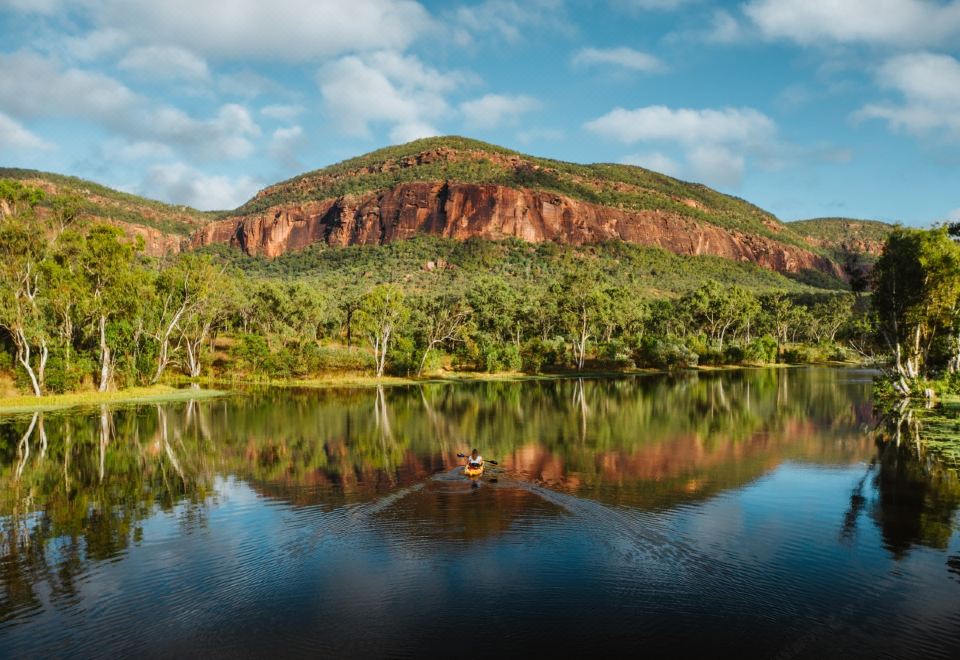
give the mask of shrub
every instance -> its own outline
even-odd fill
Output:
[[[753,340],[744,347],[744,355],[743,360],[750,363],[761,364],[775,363],[777,359],[777,342],[771,335],[764,335]]]
[[[744,348],[738,345],[728,345],[723,352],[725,364],[740,364],[744,362],[746,355]]]
[[[646,338],[634,352],[634,360],[637,365],[669,369],[678,369],[691,368],[697,366],[699,360],[699,356],[682,343],[670,340]]]

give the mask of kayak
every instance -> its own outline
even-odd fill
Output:
[[[482,464],[481,466],[474,468],[467,466],[464,467],[464,475],[470,477],[474,477],[482,475],[484,470],[484,466]]]

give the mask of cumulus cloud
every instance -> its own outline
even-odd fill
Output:
[[[105,142],[102,149],[104,157],[111,160],[119,160],[137,162],[167,158],[173,156],[173,151],[168,145],[156,142],[146,141],[138,141],[132,142],[113,139]]]
[[[171,203],[188,205],[201,210],[215,210],[235,208],[251,197],[261,185],[256,179],[245,175],[235,179],[220,175],[207,175],[183,163],[177,163],[158,165],[149,168],[139,191],[142,194],[160,198]]]
[[[871,119],[883,119],[893,130],[901,130],[917,136],[943,135],[950,139],[960,139],[960,61],[950,56],[925,52],[902,54],[891,58],[877,68],[876,79],[881,86],[899,93],[903,100],[899,103],[876,103],[866,105],[853,115],[856,120]]]
[[[743,11],[764,36],[771,39],[784,38],[803,44],[815,44],[825,41],[844,43],[858,42],[897,45],[926,45],[945,42],[960,35],[960,1],[916,0],[786,0],[751,0],[743,6]]]
[[[346,56],[324,66],[317,76],[326,111],[343,132],[349,135],[368,137],[371,124],[384,124],[390,127],[390,138],[395,141],[406,141],[439,133],[432,123],[450,113],[450,108],[444,96],[463,83],[464,77],[458,73],[443,73],[425,65],[415,56],[383,51],[364,55]]]
[[[289,121],[294,119],[304,112],[305,108],[301,105],[292,105],[274,104],[265,106],[260,109],[260,114],[269,118],[284,121]]]
[[[682,170],[681,165],[672,158],[658,151],[633,154],[628,155],[621,159],[620,163],[637,166],[672,176],[678,176]]]
[[[514,123],[521,115],[538,110],[542,105],[537,99],[526,95],[512,95],[488,94],[479,98],[463,102],[459,107],[466,122],[469,126],[477,128],[495,128],[505,123]]]
[[[0,112],[0,150],[20,150],[27,151],[52,149],[51,145],[27,129],[18,122]]]
[[[521,2],[513,0],[487,0],[479,4],[459,7],[452,14],[452,23],[459,28],[457,35],[462,43],[472,42],[472,35],[491,34],[511,43],[516,43],[539,32],[548,32],[566,34],[571,34],[576,30],[567,17],[563,0],[525,0]]]
[[[419,36],[434,27],[434,21],[422,5],[412,0],[293,0],[219,0],[215,2],[198,2],[194,0],[86,0],[81,3],[52,0],[3,0],[15,10],[73,15],[101,30],[110,29],[127,34],[134,43],[160,43],[174,45],[215,58],[233,58],[305,61],[356,51],[405,48]]]
[[[130,39],[123,31],[113,29],[106,29],[102,30],[96,30],[77,37],[69,37],[65,40],[66,50],[71,56],[79,60],[94,60],[117,52],[129,45]]]
[[[701,0],[612,0],[612,5],[626,12],[636,13],[652,11],[659,11],[661,12],[672,11]]]
[[[288,168],[295,169],[300,167],[300,162],[297,156],[297,152],[305,143],[305,135],[301,126],[296,125],[277,129],[272,134],[269,148],[270,156]]]
[[[244,107],[236,104],[224,104],[213,118],[198,119],[172,106],[154,103],[112,78],[101,73],[62,67],[57,60],[28,53],[16,53],[9,55],[0,54],[0,68],[6,72],[0,79],[0,109],[19,117],[69,116],[94,122],[133,141],[154,141],[178,148],[199,158],[213,160],[247,156],[253,149],[250,139],[260,134],[260,129]]]
[[[133,49],[119,61],[118,65],[120,69],[154,79],[169,80],[203,81],[209,78],[209,72],[206,61],[186,49],[176,46],[147,46]]]
[[[752,108],[696,109],[674,109],[664,106],[648,106],[632,110],[617,108],[605,115],[586,124],[588,130],[602,136],[628,144],[644,141],[674,141],[688,144],[707,143],[720,144],[742,144],[769,140],[776,133],[776,125],[769,117]]]
[[[715,185],[730,186],[740,183],[745,169],[745,154],[760,156],[775,146],[777,142],[777,125],[767,116],[751,108],[696,109],[675,109],[664,106],[649,106],[631,110],[617,108],[605,115],[586,124],[586,130],[624,144],[649,143],[676,144],[684,150],[686,163],[682,168],[657,152],[660,162],[656,164],[675,175],[688,171],[695,178]]]
[[[612,65],[629,70],[650,73],[660,72],[665,69],[663,62],[655,56],[626,47],[619,47],[608,49],[586,48],[576,51],[571,62],[576,66]]]

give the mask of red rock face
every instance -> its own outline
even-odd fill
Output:
[[[749,261],[777,271],[792,272],[814,269],[840,277],[842,273],[835,263],[808,250],[769,238],[726,229],[665,211],[628,211],[597,205],[548,192],[491,185],[419,182],[400,185],[388,190],[307,203],[275,206],[260,214],[216,221],[195,232],[191,244],[196,247],[220,242],[241,247],[247,254],[274,257],[321,241],[330,245],[382,244],[424,233],[462,240],[473,237],[492,239],[518,238],[530,242],[554,241],[576,245],[618,239],[637,244],[660,247],[675,253],[689,255],[713,255],[740,261]]]

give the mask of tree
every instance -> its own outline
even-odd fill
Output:
[[[116,355],[108,338],[108,324],[119,315],[134,310],[141,302],[137,285],[138,274],[134,267],[136,246],[122,240],[123,234],[120,229],[106,225],[94,225],[87,235],[85,252],[82,256],[82,263],[87,286],[90,293],[90,319],[95,328],[99,350],[99,391],[106,391],[112,379]]]
[[[377,285],[363,296],[357,319],[362,330],[366,334],[373,349],[376,367],[376,377],[381,379],[385,370],[386,357],[390,340],[397,326],[401,324],[410,313],[406,306],[403,291],[395,284]]]
[[[596,269],[577,264],[573,266],[562,275],[557,288],[558,306],[562,325],[567,331],[571,340],[575,364],[578,370],[582,370],[588,345],[590,338],[597,336],[602,329],[605,319],[610,313],[611,302],[607,293],[603,276]]]
[[[426,300],[420,309],[426,318],[425,346],[418,370],[417,375],[421,375],[429,352],[436,346],[461,340],[463,332],[472,311],[461,298],[450,295],[441,295]]]
[[[33,199],[23,186],[13,188],[0,180],[6,186],[0,193],[14,211],[0,219],[0,326],[8,332],[15,348],[16,360],[26,372],[35,396],[43,395],[44,374],[49,354],[49,346],[45,315],[42,282],[42,265],[49,247],[43,226],[29,209],[18,215],[17,201]]]
[[[957,334],[957,317],[960,300],[960,247],[952,240],[945,227],[932,230],[896,228],[888,237],[882,254],[873,271],[874,292],[873,303],[878,316],[880,333],[893,355],[897,390],[907,396],[916,380],[928,374],[928,360],[930,349],[939,333]]]

